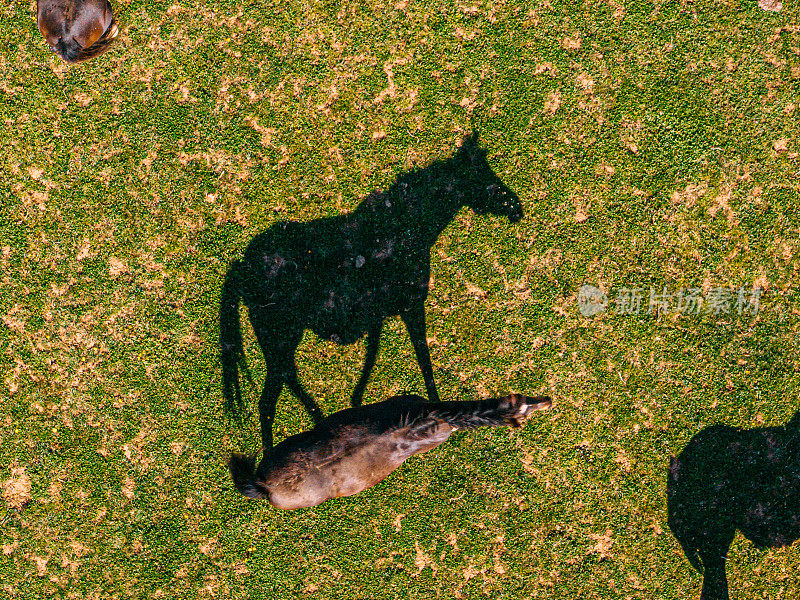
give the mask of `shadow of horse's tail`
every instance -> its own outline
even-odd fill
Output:
[[[687,559],[693,568],[701,575],[705,574],[705,568],[699,552],[698,544],[695,538],[688,535],[679,536],[675,535],[676,539],[680,545]]]
[[[223,395],[226,407],[230,412],[239,413],[242,407],[242,400],[239,379],[239,372],[240,366],[249,377],[245,360],[243,349],[239,311],[239,305],[241,297],[242,263],[238,261],[233,261],[228,269],[222,289],[220,304],[220,357],[222,365],[223,385]]]

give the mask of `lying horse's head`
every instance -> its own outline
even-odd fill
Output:
[[[51,50],[56,53],[64,60],[71,63],[80,62],[101,54],[117,36],[119,32],[110,4],[108,0],[37,0],[37,25],[42,35],[46,38]]]
[[[522,206],[518,196],[506,186],[490,167],[486,157],[487,151],[478,144],[478,134],[474,133],[466,138],[456,155],[456,160],[460,162],[460,170],[466,178],[468,183],[465,187],[468,191],[467,205],[479,214],[489,213],[508,217],[511,222],[518,222],[523,216]]]

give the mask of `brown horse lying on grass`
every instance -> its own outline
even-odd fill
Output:
[[[235,486],[244,495],[253,498],[266,498],[276,508],[291,509],[315,506],[329,499],[355,494],[379,483],[411,456],[434,448],[445,442],[453,431],[488,426],[521,426],[532,411],[551,408],[551,398],[513,394],[506,397],[476,401],[429,402],[417,395],[397,396],[382,402],[346,409],[330,415],[311,430],[289,437],[266,452],[254,473],[254,460],[236,453],[230,459],[229,466]]]
[[[74,63],[83,61],[96,56],[107,50],[110,43],[117,37],[119,30],[108,0],[37,0],[37,24],[40,32],[46,39],[52,52],[56,53],[67,62]]]

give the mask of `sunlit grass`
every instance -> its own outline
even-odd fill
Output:
[[[797,410],[799,302],[793,289],[800,239],[797,190],[800,65],[796,6],[768,14],[751,3],[627,3],[611,2],[338,4],[305,2],[271,4],[116,2],[121,39],[105,56],[74,68],[59,62],[36,31],[30,4],[14,1],[0,9],[0,144],[0,480],[11,481],[22,467],[31,484],[29,504],[0,512],[0,587],[10,598],[72,597],[369,598],[492,597],[505,598],[684,598],[699,595],[699,581],[666,527],[665,468],[695,432],[717,421],[748,427],[785,422]],[[254,235],[279,219],[311,219],[352,209],[370,190],[388,187],[399,173],[447,156],[471,130],[479,130],[493,168],[522,199],[526,217],[518,224],[462,211],[433,249],[433,283],[426,311],[433,364],[442,398],[474,398],[504,390],[553,395],[555,407],[520,431],[484,430],[458,435],[437,451],[411,460],[377,488],[309,510],[282,512],[237,496],[224,464],[229,451],[256,451],[259,440],[255,407],[264,367],[249,329],[244,341],[256,384],[245,389],[249,412],[241,424],[223,414],[217,348],[219,291],[226,268]],[[576,292],[587,282],[614,296],[622,288],[765,287],[758,316],[579,315]],[[328,413],[345,407],[363,361],[363,345],[342,348],[307,335],[297,355],[302,380]],[[759,553],[739,537],[728,560],[731,586],[739,598],[789,598],[798,585],[798,548]],[[388,322],[366,401],[424,387],[402,322]],[[278,409],[276,438],[311,426],[296,400],[285,393]]]

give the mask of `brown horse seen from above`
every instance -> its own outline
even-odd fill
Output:
[[[262,459],[254,471],[254,460],[235,453],[230,459],[229,466],[235,486],[244,496],[266,499],[277,508],[292,509],[315,506],[327,500],[355,494],[379,483],[411,456],[434,448],[445,442],[453,431],[488,426],[521,426],[533,411],[551,408],[551,398],[513,394],[500,398],[475,401],[428,402],[416,395],[396,396],[385,401],[339,411],[320,422],[314,429],[289,437],[270,449],[265,449]]]
[[[517,222],[523,215],[519,198],[501,181],[488,164],[485,149],[479,147],[476,133],[464,140],[454,156],[400,175],[388,190],[370,193],[352,212],[306,222],[286,221],[276,223],[251,240],[242,260],[233,261],[226,276],[220,303],[220,346],[223,375],[223,392],[229,408],[240,409],[239,367],[244,358],[238,305],[241,299],[248,308],[249,317],[266,362],[267,372],[259,403],[262,444],[267,449],[272,446],[272,426],[276,405],[284,385],[302,401],[316,423],[323,417],[320,409],[299,381],[294,355],[306,329],[339,344],[352,344],[366,334],[366,360],[350,401],[353,406],[359,406],[377,355],[384,319],[399,315],[408,331],[430,401],[438,400],[426,335],[425,302],[428,294],[431,268],[431,246],[463,206],[481,214],[490,213]]]
[[[37,24],[40,32],[46,39],[52,52],[56,53],[66,62],[74,63],[86,60],[103,53],[117,36],[119,32],[110,3],[106,0],[37,0]]]

